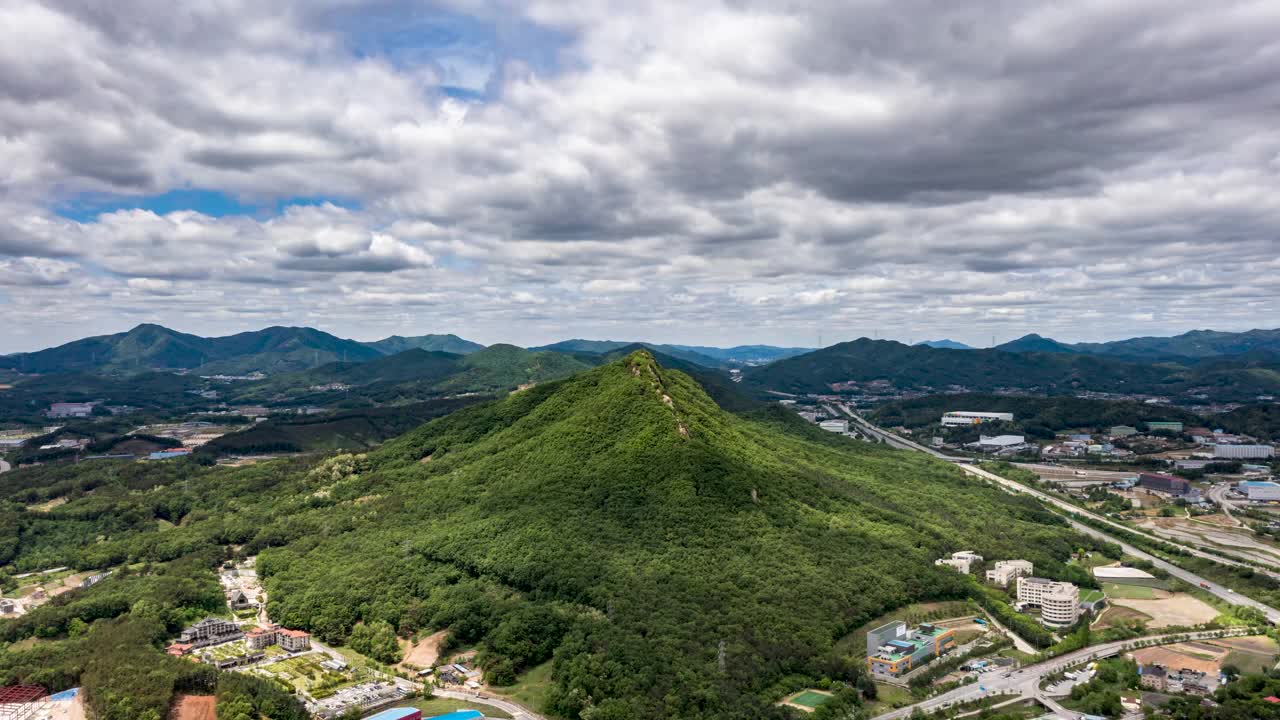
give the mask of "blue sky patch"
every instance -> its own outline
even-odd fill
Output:
[[[296,196],[251,203],[224,192],[201,189],[183,189],[147,196],[134,196],[91,194],[80,195],[54,208],[58,215],[79,222],[91,222],[101,214],[122,210],[139,209],[148,210],[160,215],[189,210],[213,217],[242,216],[268,217],[280,214],[289,205],[313,206],[329,203],[352,210],[360,210],[361,204],[355,200],[328,196]]]

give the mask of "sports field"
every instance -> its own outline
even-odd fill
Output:
[[[832,697],[828,694],[813,690],[804,690],[790,698],[787,702],[809,708],[816,708],[829,700]]]

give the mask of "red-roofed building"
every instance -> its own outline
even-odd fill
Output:
[[[297,630],[279,629],[277,633],[278,642],[282,648],[290,652],[297,652],[309,649],[311,645],[309,633]]]
[[[269,626],[267,627],[258,627],[246,633],[246,641],[249,648],[259,650],[277,643],[279,630],[278,626]]]
[[[1273,696],[1269,696],[1264,698],[1264,700],[1270,703],[1275,704],[1280,704],[1280,697]]]
[[[174,643],[166,648],[166,654],[176,657],[180,657],[189,653],[194,646],[193,644],[185,643]]]

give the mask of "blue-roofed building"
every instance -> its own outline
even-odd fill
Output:
[[[484,717],[481,712],[474,710],[460,710],[443,715],[434,716],[425,720],[480,720]]]
[[[365,720],[422,720],[422,714],[421,710],[414,708],[393,708],[376,713]]]

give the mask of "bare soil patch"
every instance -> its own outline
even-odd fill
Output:
[[[1137,620],[1148,624],[1153,620],[1150,616],[1135,609],[1113,604],[1108,605],[1099,618],[1098,622],[1094,625],[1094,629],[1102,629],[1119,625],[1123,621]]]
[[[421,639],[415,644],[404,643],[404,657],[401,663],[401,667],[423,669],[432,667],[439,658],[439,648],[447,634],[447,631],[440,631]]]
[[[1190,595],[1178,593],[1164,599],[1145,600],[1135,599],[1116,599],[1112,601],[1114,606],[1131,608],[1152,617],[1148,627],[1155,628],[1174,626],[1192,626],[1210,622],[1220,614],[1216,609]]]
[[[178,698],[171,711],[170,716],[171,720],[216,720],[216,696],[183,695]]]

